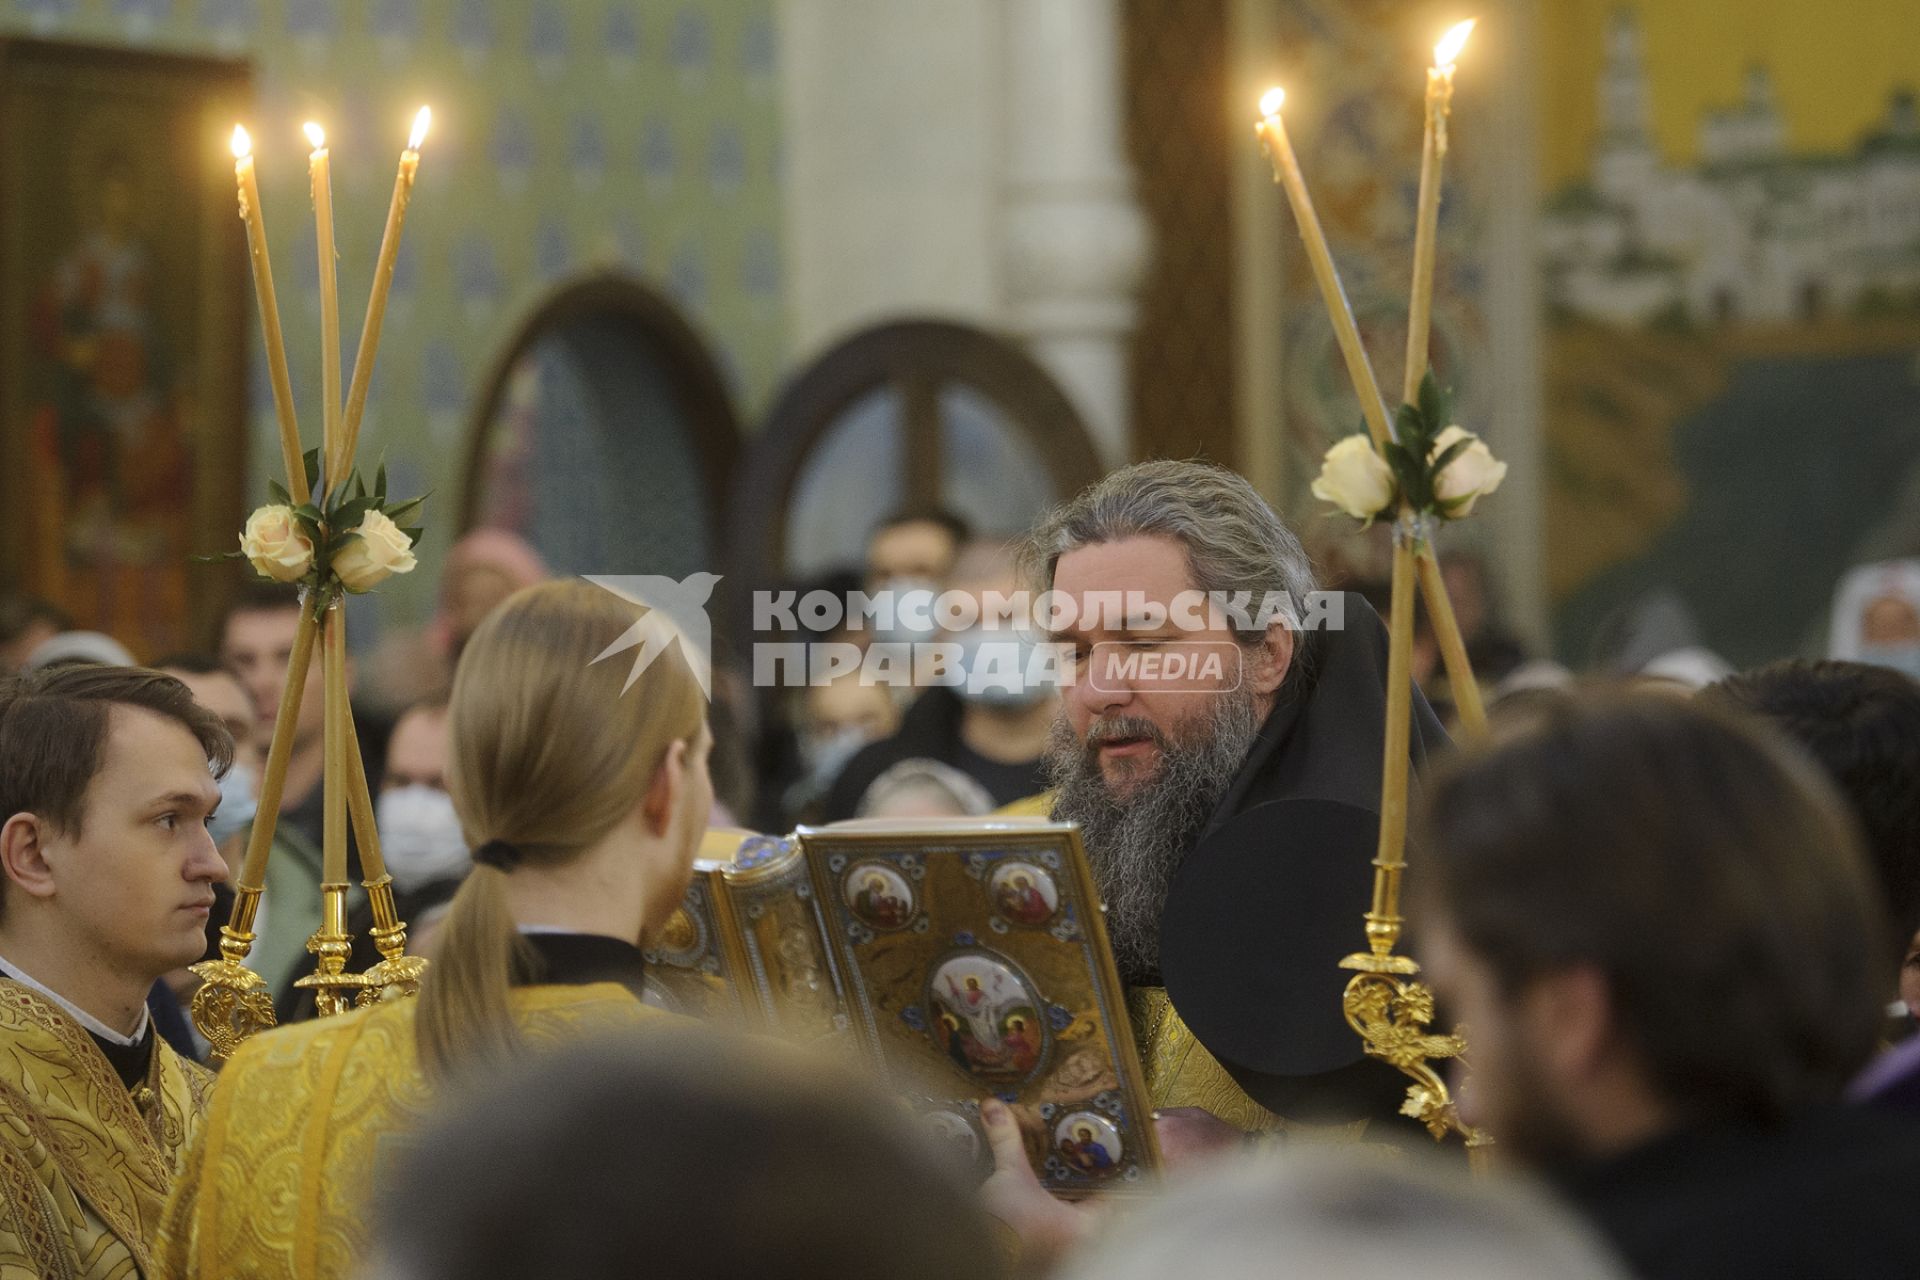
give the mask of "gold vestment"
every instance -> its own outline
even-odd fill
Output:
[[[212,1084],[210,1072],[179,1057],[156,1033],[146,1079],[130,1091],[87,1031],[54,1003],[28,987],[0,977],[0,1277],[114,1280],[156,1275],[151,1259],[166,1199],[182,1167],[189,1142],[197,1134]]]
[[[297,1280],[355,1276],[366,1265],[370,1238],[370,1196],[433,1102],[415,1050],[415,1000],[403,1000],[262,1033],[245,1044],[223,1068],[203,1128],[167,1210],[157,1254],[169,1278],[280,1277]],[[610,982],[587,985],[539,985],[512,991],[512,1017],[525,1047],[537,1053],[666,1015],[642,1003],[624,986]]]

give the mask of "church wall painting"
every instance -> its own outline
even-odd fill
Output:
[[[1853,564],[1920,552],[1920,112],[1920,23],[1899,0],[1861,0],[1841,13],[1816,6],[1556,0],[1542,21],[1543,197],[1538,243],[1547,316],[1544,347],[1548,575],[1561,657],[1626,666],[1691,642],[1706,645],[1739,666],[1821,647],[1836,582]]]
[[[224,140],[249,92],[245,69],[237,63],[0,39],[0,385],[0,575],[63,607],[80,627],[110,631],[147,660],[189,646],[223,579],[189,564],[190,555],[229,547],[242,510],[245,466],[245,248]]]

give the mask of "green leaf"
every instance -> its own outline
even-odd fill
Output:
[[[1426,427],[1419,409],[1415,405],[1403,404],[1395,411],[1395,435],[1397,439],[1411,446],[1425,433]]]
[[[374,491],[374,495],[377,503],[383,506],[385,502],[387,491],[387,472],[383,453],[378,467]]]
[[[373,508],[373,500],[363,495],[344,502],[332,513],[329,522],[329,527],[341,533],[349,533],[359,525],[367,512]]]
[[[268,493],[273,502],[278,505],[289,506],[293,505],[290,494],[277,480],[269,479],[267,484]]]
[[[428,495],[422,495],[384,509],[384,513],[398,525],[406,525],[418,515]]]
[[[223,553],[204,555],[194,555],[189,557],[191,563],[211,564],[234,560],[246,559],[245,553],[236,550]]]
[[[353,500],[358,500],[367,496],[367,492],[363,478],[357,470],[351,474],[351,495]]]
[[[321,509],[309,501],[294,508],[294,516],[298,519],[316,526],[324,522],[324,514]]]
[[[308,488],[310,492],[318,486],[320,474],[320,459],[321,449],[317,447],[306,452],[304,456],[304,469]]]
[[[1432,431],[1437,432],[1449,424],[1451,413],[1451,395],[1441,389],[1430,368],[1422,378],[1419,395],[1421,411],[1431,426]]]
[[[424,531],[423,527],[415,526],[417,527],[404,528],[400,531],[409,538],[411,546],[417,546],[422,538]]]

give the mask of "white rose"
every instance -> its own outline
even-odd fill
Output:
[[[416,567],[411,541],[387,515],[380,511],[368,511],[353,533],[359,535],[348,542],[332,557],[332,570],[349,592],[366,592],[393,574],[409,572]]]
[[[1393,501],[1395,490],[1394,477],[1387,463],[1376,451],[1367,434],[1355,434],[1337,442],[1326,452],[1320,476],[1312,482],[1311,491],[1315,497],[1335,505],[1353,518],[1370,519],[1382,513]]]
[[[1484,442],[1455,424],[1444,429],[1436,439],[1430,463],[1459,441],[1472,442],[1435,477],[1434,491],[1436,500],[1447,517],[1457,518],[1469,515],[1479,497],[1494,493],[1507,473],[1507,464],[1495,458]]]
[[[260,573],[281,583],[294,583],[305,577],[313,569],[314,549],[311,541],[302,530],[290,507],[283,505],[267,505],[256,510],[250,515],[240,540],[242,552]]]

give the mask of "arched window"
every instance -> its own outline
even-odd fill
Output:
[[[1073,407],[1054,380],[1015,345],[988,332],[944,321],[914,320],[871,328],[842,342],[788,383],[754,444],[734,489],[731,517],[732,601],[753,587],[804,580],[834,569],[861,566],[865,540],[875,521],[904,506],[940,505],[955,510],[985,535],[1018,534],[1048,505],[1069,496],[1099,474],[1096,450]]]
[[[715,566],[720,558],[720,509],[738,451],[739,427],[730,398],[707,346],[673,307],[650,289],[624,276],[602,275],[566,284],[537,308],[495,364],[475,416],[461,527],[500,526],[525,536],[557,573],[658,573],[678,577]]]

